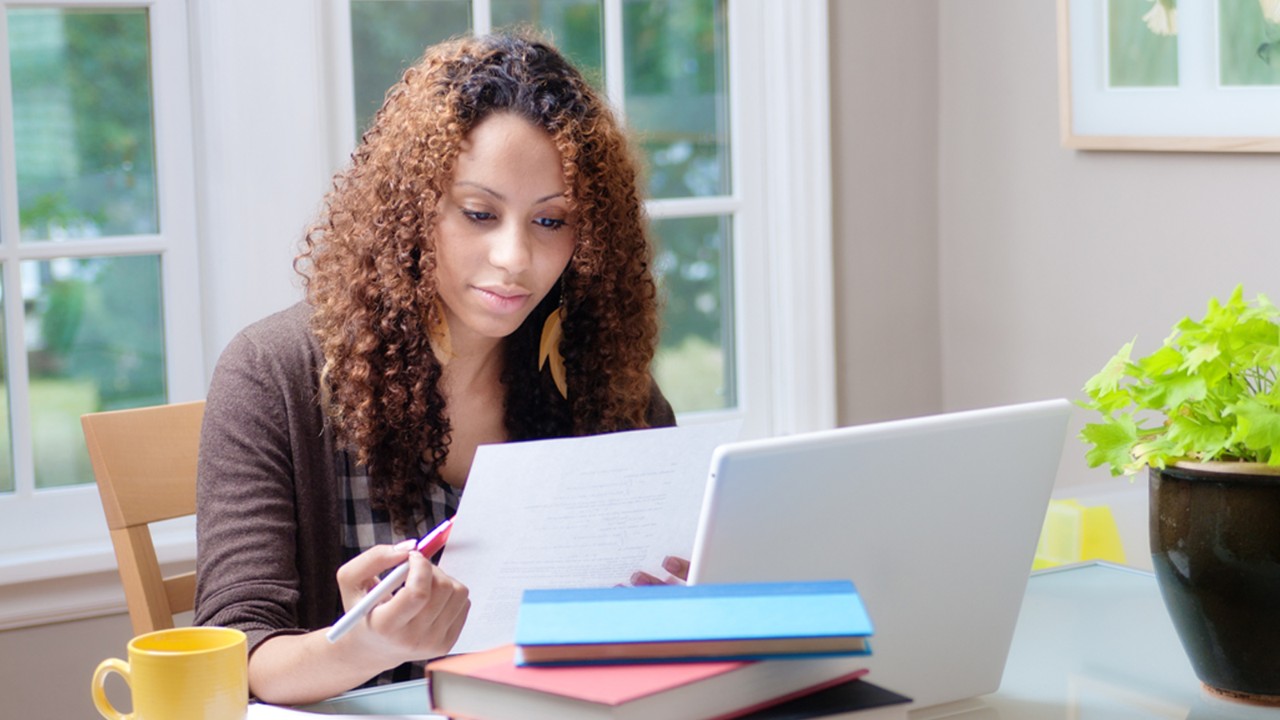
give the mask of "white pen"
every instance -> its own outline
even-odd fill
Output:
[[[389,573],[379,582],[329,629],[325,636],[330,643],[335,642],[349,631],[389,594],[405,582],[409,569],[409,564],[407,560]],[[443,547],[448,538],[452,525],[452,519],[447,519],[420,540],[414,550],[430,557]]]

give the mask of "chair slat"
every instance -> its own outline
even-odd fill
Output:
[[[176,614],[193,610],[196,578],[195,571],[169,577],[165,581],[165,589],[171,614]]]
[[[194,608],[195,574],[191,572],[164,579],[158,563],[150,531],[150,523],[194,514],[198,449],[204,401],[154,407],[86,414],[80,419],[108,525],[135,635],[174,626],[173,615]]]
[[[204,405],[203,401],[165,406],[89,414],[81,417],[86,441],[100,489],[109,488],[110,496],[103,494],[104,509],[109,527],[118,528],[134,526],[193,514],[195,506],[195,482],[200,430]]]

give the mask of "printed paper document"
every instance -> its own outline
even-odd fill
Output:
[[[521,594],[525,588],[607,587],[626,582],[639,569],[663,579],[669,575],[660,567],[664,556],[691,557],[711,458],[716,446],[738,439],[739,421],[672,428],[662,428],[587,437],[480,446],[476,455],[440,567],[469,588],[472,608],[454,652],[472,652],[512,643]]]

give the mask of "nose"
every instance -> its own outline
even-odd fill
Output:
[[[508,219],[492,234],[489,252],[490,263],[512,275],[519,274],[528,268],[532,259],[532,240],[529,227],[524,223]]]

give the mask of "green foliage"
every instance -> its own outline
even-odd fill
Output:
[[[368,127],[383,102],[387,89],[397,82],[405,69],[421,57],[426,47],[468,31],[470,23],[468,3],[455,0],[441,2],[423,3],[416,0],[388,0],[381,2],[350,2],[357,139]]]
[[[71,237],[154,233],[157,227],[148,12],[145,8],[78,8],[24,7],[8,10],[14,136],[20,223],[24,240],[43,240],[58,236]]]
[[[1225,304],[1211,298],[1203,320],[1182,319],[1160,349],[1137,360],[1131,358],[1134,342],[1129,342],[1083,387],[1090,400],[1079,404],[1102,414],[1102,422],[1086,424],[1079,438],[1092,447],[1085,457],[1090,467],[1108,465],[1113,475],[1135,474],[1148,465],[1161,468],[1176,460],[1261,462],[1280,467],[1280,452],[1272,452],[1280,442],[1280,311],[1261,293],[1253,301],[1245,301],[1239,285]]]
[[[654,267],[664,305],[661,345],[673,349],[692,337],[701,338],[716,346],[722,345],[730,325],[725,304],[733,301],[727,282],[732,274],[725,271],[731,261],[727,239],[732,236],[727,218],[713,217],[666,219],[653,222],[652,231],[659,250]]]
[[[117,409],[165,402],[165,364],[159,257],[154,255],[75,259],[73,270],[56,275],[50,274],[48,264],[38,266],[46,275],[39,295],[32,299],[32,311],[38,319],[39,335],[28,339],[30,371],[33,380],[88,382],[101,404],[90,410]]]
[[[698,93],[707,94],[722,91],[722,82],[716,61],[718,24],[723,5],[715,0],[652,0],[648,2],[624,3],[624,28],[628,61],[624,69],[629,93],[643,95],[676,95],[678,86],[688,82]]]
[[[153,161],[150,66],[147,14],[145,10],[123,10],[114,8],[109,12],[77,10],[63,13],[63,29],[66,35],[65,78],[75,111],[75,137],[80,161],[88,173],[127,168],[126,172],[148,176],[152,173]]]

